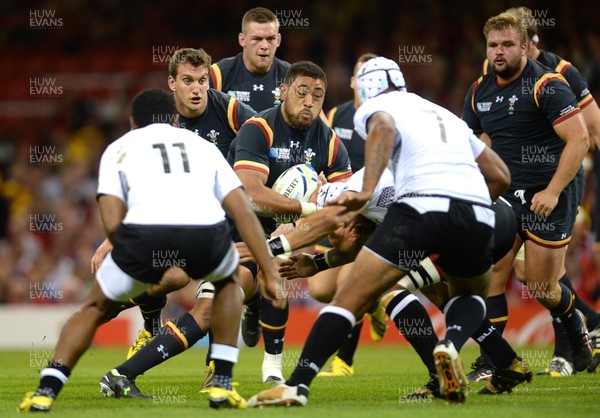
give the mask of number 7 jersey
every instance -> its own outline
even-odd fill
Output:
[[[234,189],[242,186],[240,181],[217,148],[210,143],[198,139],[197,135],[185,129],[173,127],[167,124],[152,124],[145,127],[132,130],[108,146],[101,157],[99,173],[98,195],[114,195],[125,203],[128,209],[123,224],[156,225],[213,225],[225,219],[225,213],[221,205],[224,198]]]
[[[485,204],[491,204],[489,192],[476,162],[476,151],[471,144],[473,133],[466,123],[446,109],[412,93],[396,91],[382,94],[366,101],[357,110],[354,117],[355,130],[363,139],[367,139],[367,124],[371,116],[378,112],[383,112],[394,118],[396,129],[396,134],[391,155],[390,168],[393,173],[397,200],[401,197],[415,197],[425,195],[437,195],[457,198]],[[365,154],[365,162],[369,158]]]

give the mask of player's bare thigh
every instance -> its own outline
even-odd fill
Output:
[[[308,278],[308,287],[310,295],[319,302],[328,303],[332,300],[336,291],[338,279],[342,267],[338,267],[323,271],[315,275]]]

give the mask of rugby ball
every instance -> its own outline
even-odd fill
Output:
[[[307,202],[318,187],[318,175],[315,169],[310,164],[299,164],[291,167],[282,173],[273,184],[272,189],[285,197],[300,201]]]

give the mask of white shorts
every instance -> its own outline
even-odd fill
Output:
[[[199,278],[208,282],[216,282],[221,280],[230,276],[234,273],[238,266],[239,262],[239,253],[237,249],[233,243],[231,243],[230,247],[220,263],[214,270],[204,277]]]
[[[114,301],[125,302],[144,293],[151,285],[151,283],[144,283],[133,278],[119,268],[112,258],[110,251],[103,261],[96,274],[96,279],[102,291],[107,298]],[[239,261],[239,253],[233,243],[220,263],[215,269],[202,279],[207,282],[215,282],[231,276],[237,268]]]
[[[121,302],[126,302],[130,299],[138,296],[145,292],[151,285],[150,283],[144,283],[136,280],[121,270],[116,264],[112,258],[110,251],[102,262],[96,274],[96,280],[105,296],[111,300]]]

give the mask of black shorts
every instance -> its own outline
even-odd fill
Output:
[[[230,235],[233,242],[244,242],[232,218],[226,215],[226,219],[230,229]],[[251,261],[247,261],[239,264],[244,267],[250,271],[254,279],[256,279],[258,271],[258,266],[255,262]],[[265,232],[265,239],[269,238]]]
[[[502,258],[512,249],[517,235],[517,224],[514,212],[509,204],[501,198],[499,198],[494,202],[493,207],[495,214],[494,243],[493,258],[494,264]]]
[[[401,270],[406,272],[418,267],[421,260],[432,254],[440,254],[436,262],[448,275],[467,278],[482,275],[492,266],[493,236],[493,227],[477,220],[474,207],[478,206],[482,210],[490,210],[481,206],[460,200],[451,199],[448,212],[433,211],[420,214],[409,205],[402,203],[395,203],[390,206],[387,214],[382,223],[375,231],[365,245],[370,250]]]
[[[120,269],[127,274],[137,280],[146,283],[158,283],[165,271],[172,267],[177,266],[181,268],[193,279],[199,279],[207,275],[217,268],[232,246],[229,228],[226,221],[217,224],[205,226],[141,225],[121,225],[115,234],[112,253],[112,258]]]
[[[530,208],[532,199],[535,194],[544,189],[530,190],[513,190],[506,193],[502,196],[511,204],[517,220],[518,232],[523,240],[530,240],[542,246],[553,248],[560,248],[569,244],[573,227],[577,214],[580,199],[581,189],[580,179],[576,178],[561,192],[557,205],[549,216],[536,215]]]

